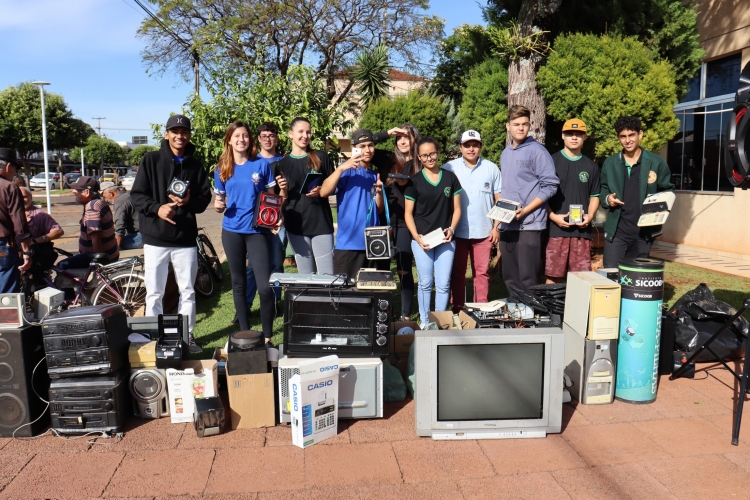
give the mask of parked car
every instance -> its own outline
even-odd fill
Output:
[[[81,173],[79,172],[69,172],[71,173],[64,174],[63,177],[63,187],[64,189],[69,187],[72,183],[76,182],[81,175]]]
[[[60,189],[60,173],[49,173],[49,179],[45,180],[45,173],[41,172],[30,179],[29,183],[29,187],[33,189],[34,188],[47,189],[48,186],[51,190]]]
[[[105,172],[100,176],[99,180],[100,184],[104,182],[112,182],[116,185],[119,185],[119,177],[117,173],[113,172]]]
[[[135,178],[136,174],[134,173],[130,173],[132,174],[128,174],[121,178],[121,186],[125,188],[128,191],[130,191],[133,185]]]

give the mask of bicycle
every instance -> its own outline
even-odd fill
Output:
[[[204,228],[198,228],[199,233],[196,240],[198,255],[198,270],[194,286],[196,293],[207,298],[213,296],[217,290],[216,281],[222,281],[224,276],[222,267],[217,254],[210,240],[205,232]]]
[[[37,277],[47,286],[64,292],[67,287],[60,286],[65,279],[73,283],[74,298],[63,301],[63,309],[85,305],[118,304],[122,305],[128,316],[145,316],[146,292],[145,278],[142,272],[136,271],[136,267],[143,268],[143,260],[139,257],[133,257],[106,264],[100,262],[108,257],[104,254],[93,254],[93,258],[83,277],[53,265]],[[34,284],[27,281],[29,276],[24,275],[24,288],[28,304],[33,296]],[[86,287],[92,275],[98,284],[89,298],[85,291]],[[73,253],[57,248],[52,249],[60,255],[72,258]],[[56,274],[53,281],[51,274],[52,270]]]

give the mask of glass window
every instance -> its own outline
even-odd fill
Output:
[[[669,141],[667,152],[667,162],[670,169],[672,181],[676,190],[685,189],[682,184],[682,169],[683,157],[685,116],[685,112],[677,112],[676,116],[680,122],[680,127],[678,132],[673,139]]]
[[[737,89],[741,70],[741,54],[737,54],[706,63],[705,99],[706,98],[735,93]]]
[[[684,129],[683,176],[682,183],[685,190],[701,190],[701,172],[703,141],[703,119],[702,115],[694,115],[693,112],[701,112],[705,108],[699,107],[686,110],[684,125]]]
[[[702,190],[707,191],[718,191],[718,186],[721,163],[721,151],[722,113],[707,113],[705,116],[705,135],[703,165],[703,181]],[[722,110],[722,104],[705,107],[707,112]]]
[[[700,85],[701,81],[700,70],[699,70],[697,75],[688,81],[688,90],[684,97],[680,101],[681,103],[699,100],[700,98]]]
[[[721,143],[720,162],[721,166],[719,170],[719,191],[724,191],[733,192],[734,190],[727,177],[725,164],[726,142],[727,131],[731,117],[731,111],[734,106],[733,102],[723,103],[724,112],[721,115],[722,126],[721,139]]]

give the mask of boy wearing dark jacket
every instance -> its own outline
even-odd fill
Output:
[[[179,314],[189,316],[191,352],[200,352],[191,335],[195,325],[195,297],[194,284],[198,267],[198,260],[196,244],[197,232],[196,214],[204,212],[212,198],[210,182],[202,162],[193,156],[195,148],[190,142],[191,132],[190,119],[181,115],[173,115],[167,120],[165,136],[159,151],[147,153],[142,161],[130,193],[132,203],[139,216],[139,225],[144,245],[145,277],[147,291],[145,316],[157,316],[163,313],[162,301],[171,262],[180,292]],[[188,183],[187,191],[182,198],[168,192],[173,178]]]
[[[631,116],[624,116],[615,121],[615,129],[623,151],[607,158],[602,166],[600,199],[602,207],[608,210],[605,226],[604,268],[615,268],[623,257],[648,257],[655,237],[661,234],[662,226],[637,227],[641,213],[643,202],[647,196],[663,191],[674,190],[670,171],[665,161],[659,156],[641,148],[640,144],[643,134],[639,118]]]

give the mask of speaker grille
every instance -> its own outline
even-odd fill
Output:
[[[5,393],[7,394],[0,394],[0,427],[11,428],[15,429],[17,427],[26,419],[26,408],[22,401],[15,395]]]
[[[11,353],[12,349],[10,344],[7,340],[3,339],[0,339],[0,358],[2,358],[6,357]]]
[[[12,380],[14,376],[14,371],[11,365],[7,363],[0,363],[0,382],[7,382]]]

